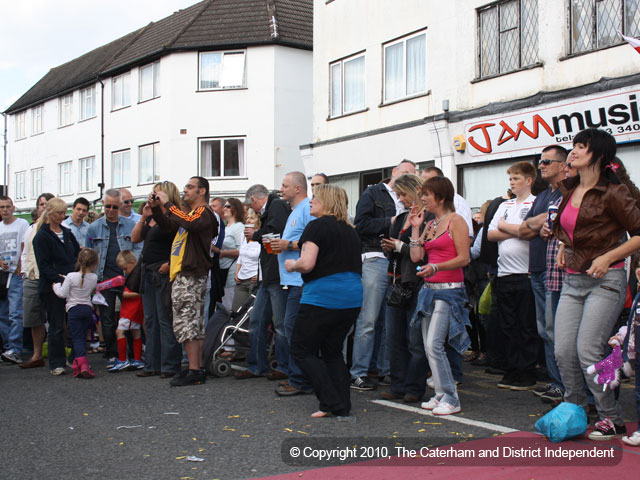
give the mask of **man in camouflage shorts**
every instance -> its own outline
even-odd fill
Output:
[[[207,277],[212,264],[210,252],[212,239],[218,227],[217,219],[208,204],[209,194],[209,181],[202,177],[191,177],[184,188],[183,199],[190,212],[186,213],[178,206],[169,201],[168,195],[159,188],[154,194],[150,194],[148,202],[152,209],[154,219],[163,230],[177,230],[172,244],[170,260],[170,279],[172,286],[173,327],[178,342],[183,344],[189,361],[189,369],[183,371],[169,383],[173,386],[194,385],[204,383],[206,378],[206,372],[202,367],[202,351],[204,336],[204,308]]]

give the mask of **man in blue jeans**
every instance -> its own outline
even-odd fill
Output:
[[[383,321],[379,315],[388,283],[387,274],[388,260],[384,255],[381,245],[381,236],[388,235],[390,227],[396,216],[406,210],[392,189],[396,178],[402,174],[416,174],[415,164],[408,160],[404,160],[393,169],[391,180],[387,183],[383,182],[369,187],[364,191],[356,207],[355,226],[362,243],[362,268],[363,304],[356,322],[351,371],[351,388],[358,390],[374,390],[376,386],[367,375],[373,352],[376,322]],[[385,355],[382,347],[378,355]],[[380,346],[384,345],[383,339]]]
[[[291,205],[292,209],[280,240],[272,240],[271,245],[282,252],[278,255],[280,283],[287,293],[287,300],[284,321],[284,326],[287,340],[290,347],[295,322],[297,318],[303,283],[301,274],[297,272],[288,272],[284,266],[285,261],[289,259],[296,260],[300,257],[300,249],[298,245],[298,241],[309,222],[316,218],[310,215],[310,204],[307,194],[307,180],[304,174],[300,172],[291,172],[284,177],[280,191],[283,199]],[[287,364],[280,366],[288,375],[288,381],[282,381],[275,390],[279,396],[290,396],[312,392],[312,386],[289,353]]]
[[[11,198],[4,196],[0,196],[0,264],[0,268],[3,273],[0,277],[3,284],[0,289],[3,294],[0,300],[0,331],[4,352],[0,355],[3,361],[15,364],[22,364],[23,334],[23,317],[22,290],[23,286],[20,263],[25,233],[30,225],[23,219],[14,216],[15,208]]]
[[[539,163],[542,178],[550,184],[548,188],[537,196],[525,219],[520,226],[520,239],[530,239],[529,260],[530,279],[535,301],[537,327],[538,333],[543,342],[546,370],[552,382],[542,387],[536,387],[532,392],[544,400],[554,402],[561,402],[564,391],[555,358],[552,336],[547,334],[546,308],[547,294],[545,285],[546,281],[547,267],[546,263],[547,241],[540,233],[547,220],[549,205],[557,205],[562,196],[558,186],[561,181],[565,179],[565,170],[567,151],[559,145],[552,145],[543,149]]]
[[[284,320],[287,298],[287,293],[280,284],[280,279],[277,255],[268,253],[263,242],[263,236],[267,234],[278,234],[282,235],[290,212],[289,206],[274,193],[270,194],[265,185],[257,184],[249,188],[246,193],[245,204],[261,215],[261,229],[245,228],[245,236],[249,239],[261,243],[260,263],[261,271],[259,278],[260,284],[250,317],[249,327],[250,349],[247,370],[235,372],[234,377],[238,379],[246,379],[264,376],[272,380],[282,380],[287,378],[286,366],[288,362],[289,348],[285,331]],[[275,370],[269,371],[267,348],[267,328],[273,317],[275,344],[275,352],[278,365]]]

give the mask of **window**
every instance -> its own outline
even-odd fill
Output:
[[[15,177],[15,200],[22,200],[27,198],[26,189],[26,171],[16,172]]]
[[[32,108],[32,135],[33,135],[43,132],[42,114],[44,106],[40,105]]]
[[[16,130],[15,137],[16,140],[21,139],[26,137],[26,115],[27,111],[26,110],[17,114],[15,118],[15,126]]]
[[[426,33],[424,32],[384,45],[384,103],[393,100],[426,92]]]
[[[112,153],[112,187],[121,187],[130,186],[130,150],[125,150]]]
[[[479,74],[480,78],[516,70],[526,66],[535,64],[538,60],[538,0],[509,0],[478,9],[479,59]]]
[[[154,63],[140,68],[139,77],[139,101],[141,102],[160,96],[160,76],[160,62],[156,62]]]
[[[71,173],[72,169],[72,160],[67,162],[63,162],[58,165],[59,180],[58,189],[59,195],[69,194],[73,193],[72,184],[72,177]]]
[[[331,86],[330,91],[330,104],[331,117],[335,117],[365,109],[365,59],[364,54],[339,61],[330,65]]]
[[[92,191],[95,190],[94,181],[94,156],[79,159],[79,175],[80,173],[79,191],[82,192]]]
[[[215,139],[209,138],[200,140],[200,174],[204,177],[236,177],[245,175],[245,138],[225,138]]]
[[[570,0],[570,53],[579,53],[617,44],[622,41],[619,32],[634,37],[640,36],[640,1],[636,0]]]
[[[39,168],[31,170],[31,195],[34,200],[43,192],[42,179],[43,168]]]
[[[59,98],[59,126],[61,127],[69,125],[73,123],[73,93]]]
[[[80,119],[83,120],[91,118],[96,116],[96,105],[95,90],[95,86],[90,87],[80,91]]]
[[[246,83],[245,72],[245,51],[233,51],[231,52],[208,52],[200,54],[200,71],[199,88],[202,90],[234,88],[240,88],[244,87]]]
[[[139,147],[139,175],[138,184],[146,184],[158,181],[160,177],[157,174],[157,167],[159,148],[159,144],[157,143],[152,144]]]
[[[131,104],[130,95],[130,73],[128,73],[112,78],[112,110],[114,110],[128,106]]]

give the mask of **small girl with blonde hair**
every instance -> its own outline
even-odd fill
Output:
[[[86,354],[86,340],[88,328],[91,322],[93,308],[92,307],[91,294],[97,283],[97,276],[95,272],[98,265],[98,255],[96,251],[86,247],[78,253],[77,265],[78,271],[67,274],[63,283],[53,283],[54,294],[61,298],[66,298],[66,308],[68,319],[68,330],[72,340],[75,358],[73,362],[73,376],[88,379],[96,377],[89,364]]]

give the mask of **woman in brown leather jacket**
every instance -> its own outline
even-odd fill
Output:
[[[564,401],[588,407],[583,377],[593,394],[600,419],[588,437],[593,440],[606,440],[626,434],[621,407],[611,390],[604,390],[593,382],[593,376],[586,373],[587,367],[601,360],[608,354],[607,343],[624,303],[626,289],[625,258],[640,248],[640,211],[628,187],[621,183],[615,172],[620,166],[615,156],[617,143],[611,135],[600,129],[586,129],[576,134],[568,161],[578,172],[578,176],[566,179],[559,187],[564,195],[552,230],[560,242],[557,257],[558,267],[567,269],[556,315],[555,332],[555,355],[565,389]]]

